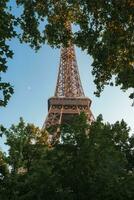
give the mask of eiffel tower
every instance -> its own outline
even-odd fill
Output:
[[[87,115],[87,119],[90,124],[94,119],[93,115],[90,109],[91,104],[91,100],[87,97],[85,97],[81,82],[76,59],[74,44],[70,41],[68,47],[62,47],[61,50],[60,62],[58,75],[55,93],[54,96],[48,99],[48,114],[45,121],[43,125],[43,129],[47,129],[50,127],[58,126],[58,125],[70,123],[73,116],[78,115],[82,112],[83,112]],[[58,138],[61,132],[57,129],[53,136],[53,137]],[[71,31],[71,24],[69,24],[67,28]]]

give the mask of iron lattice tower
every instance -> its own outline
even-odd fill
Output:
[[[53,127],[61,124],[70,123],[72,116],[80,114],[81,112],[85,112],[86,113],[88,122],[91,123],[94,119],[93,115],[90,109],[91,104],[91,100],[89,98],[85,97],[81,82],[76,59],[75,51],[73,43],[69,42],[69,43],[68,47],[62,47],[61,50],[60,63],[58,75],[56,88],[54,97],[51,97],[48,101],[48,114],[43,126],[43,130],[45,128]],[[53,132],[53,137],[59,137],[58,128],[57,130],[54,134]],[[69,27],[70,31],[71,29],[71,24]]]

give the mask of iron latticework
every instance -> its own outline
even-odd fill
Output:
[[[72,118],[72,116],[80,114],[80,112],[84,112],[86,113],[88,122],[91,123],[94,119],[93,115],[90,109],[91,101],[89,98],[85,97],[81,82],[76,59],[74,46],[70,41],[68,47],[62,48],[61,51],[60,63],[58,75],[56,88],[54,97],[51,97],[48,101],[48,114],[45,122],[43,126],[43,128],[56,127],[61,124],[70,123]],[[59,129],[57,128],[52,134],[54,138],[58,138],[59,136],[58,131],[59,133]]]
[[[75,54],[74,45],[70,45],[70,46],[66,48],[62,48],[61,51],[61,58],[60,63],[58,76],[56,89],[55,94],[56,97],[84,97],[84,93],[81,82],[79,74],[78,67]]]

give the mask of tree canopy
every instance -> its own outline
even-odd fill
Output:
[[[45,199],[52,200],[88,200],[89,198],[92,200],[132,200],[134,195],[134,135],[129,136],[129,129],[124,121],[118,122],[114,124],[104,123],[101,114],[92,125],[87,124],[86,117],[84,113],[72,120],[72,125],[64,125],[61,129],[61,139],[55,146],[51,147],[47,145],[47,132],[43,132],[33,125],[24,123],[22,118],[18,125],[14,125],[9,129],[2,129],[1,133],[6,135],[9,148],[9,153],[7,156],[0,152],[0,172],[4,175],[0,177],[0,198],[4,200],[23,200],[41,200]]]
[[[79,47],[83,50],[86,50],[88,54],[92,56],[93,60],[92,67],[92,73],[94,77],[94,82],[96,86],[96,90],[95,94],[99,96],[105,85],[113,85],[120,86],[123,91],[134,87],[134,66],[133,53],[134,41],[133,30],[134,14],[133,16],[134,3],[130,0],[120,0],[116,1],[112,0],[72,0],[26,0],[16,0],[18,8],[21,8],[20,16],[15,16],[13,11],[14,7],[12,5],[8,4],[9,0],[4,0],[0,2],[0,43],[1,41],[0,49],[0,71],[5,72],[7,67],[6,66],[7,58],[12,56],[13,54],[10,48],[7,44],[7,41],[14,37],[19,37],[20,41],[28,43],[33,48],[38,49],[41,45],[46,43],[54,47],[59,47],[63,45],[67,46],[67,41],[70,39]],[[6,105],[8,100],[13,92],[9,84],[0,82],[0,89],[3,89],[4,99],[0,101],[0,105]],[[77,25],[77,30],[71,34],[66,28],[65,22],[69,20],[72,24]],[[131,92],[130,98],[134,99],[134,92]],[[18,29],[14,28],[18,25]],[[11,9],[10,10],[8,5],[10,5]]]

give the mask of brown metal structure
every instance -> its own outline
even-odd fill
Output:
[[[43,128],[48,128],[54,126],[60,125],[61,124],[70,123],[72,116],[81,114],[79,113],[81,112],[85,112],[87,116],[88,122],[91,123],[94,119],[93,115],[90,109],[91,104],[91,100],[89,98],[85,97],[81,82],[76,59],[74,45],[70,42],[69,41],[69,46],[61,49],[61,53],[59,71],[58,75],[56,88],[54,97],[51,97],[48,101],[48,114],[45,122],[43,126]],[[58,130],[58,128],[55,133],[52,134],[54,138],[59,137]],[[69,25],[69,29],[71,29],[70,27]]]

